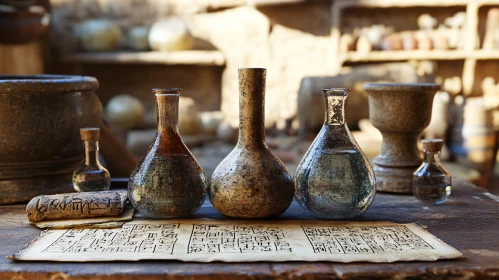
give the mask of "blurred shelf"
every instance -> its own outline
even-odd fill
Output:
[[[208,8],[213,9],[230,8],[240,6],[269,6],[274,5],[291,4],[304,3],[308,0],[198,0],[197,4],[200,4]]]
[[[467,58],[467,54],[465,51],[457,50],[433,50],[429,51],[417,50],[413,50],[409,51],[373,51],[368,53],[350,52],[344,54],[344,62],[365,62],[388,61],[422,60],[461,60]]]
[[[344,62],[367,62],[396,61],[419,60],[464,60],[470,58],[480,60],[494,60],[499,59],[499,50],[475,50],[471,52],[467,52],[462,50],[432,50],[428,51],[416,50],[410,51],[375,51],[367,53],[352,52],[344,53],[343,56]]]
[[[475,52],[474,50],[472,57],[478,60],[498,60],[499,58],[499,50],[476,50]]]
[[[78,53],[62,57],[60,61],[70,63],[95,64],[148,64],[171,65],[186,65],[209,66],[224,66],[226,61],[222,52],[218,51],[194,50],[187,50],[189,51],[163,52],[98,52]]]
[[[339,8],[362,7],[392,8],[415,7],[435,7],[458,6],[465,6],[472,3],[478,5],[492,5],[499,4],[499,0],[436,0],[409,0],[405,1],[395,0],[336,0],[335,4]]]

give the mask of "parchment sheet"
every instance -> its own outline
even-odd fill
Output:
[[[107,216],[92,218],[71,219],[57,220],[47,220],[31,223],[39,228],[65,229],[75,227],[82,227],[84,226],[97,228],[114,228],[122,226],[126,221],[132,220],[134,209],[130,206],[126,206],[122,213],[118,216]]]
[[[399,224],[388,222],[344,222],[322,221],[262,221],[176,220],[161,221],[139,220],[125,223],[121,228],[109,229],[56,229],[46,231],[22,250],[9,258],[18,260],[69,261],[77,262],[100,261],[134,261],[147,259],[204,262],[220,261],[227,262],[243,262],[266,261],[276,262],[293,261],[367,262],[430,261],[462,257],[461,253],[434,236],[417,224]]]

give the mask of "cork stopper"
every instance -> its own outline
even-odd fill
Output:
[[[97,128],[90,127],[88,128],[80,128],[80,132],[81,138],[83,141],[91,141],[89,140],[97,141],[99,140],[100,130],[101,129]]]
[[[433,153],[440,152],[444,144],[444,141],[441,139],[423,139],[422,142],[424,151],[433,152]]]

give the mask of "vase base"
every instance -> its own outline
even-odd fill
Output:
[[[374,171],[376,178],[376,190],[381,192],[400,193],[412,194],[412,185],[413,173],[417,167],[385,167],[374,165]]]
[[[43,176],[24,179],[0,180],[0,205],[5,204],[10,204],[30,201],[34,197],[40,195],[45,195],[65,193],[75,192],[72,182],[72,173],[64,174],[52,176]]]

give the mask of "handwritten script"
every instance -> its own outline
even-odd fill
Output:
[[[138,220],[125,223],[121,228],[105,229],[64,229],[47,231],[12,258],[19,260],[74,261],[101,261],[155,259],[166,259],[203,262],[218,261],[232,262],[249,261],[324,261],[347,262],[357,261],[384,262],[422,260],[426,261],[460,257],[461,253],[432,235],[418,224],[398,224],[386,222],[340,222],[318,221],[229,221],[203,220],[178,220],[160,221]]]

